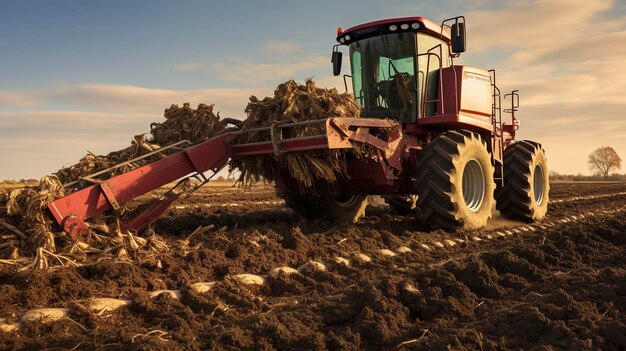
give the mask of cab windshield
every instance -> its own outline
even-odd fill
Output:
[[[352,43],[349,47],[352,70],[353,91],[357,101],[362,107],[362,116],[373,118],[390,118],[406,123],[416,121],[417,110],[416,105],[418,100],[417,91],[417,84],[415,76],[416,68],[415,60],[416,56],[416,34],[412,32],[401,32],[371,37]]]

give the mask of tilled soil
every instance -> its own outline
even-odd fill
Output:
[[[14,272],[10,267],[0,265],[0,317],[14,323],[28,310],[47,307],[68,307],[69,316],[54,322],[25,321],[17,331],[0,333],[0,350],[42,349],[181,350],[186,349],[335,350],[430,349],[438,350],[573,349],[622,350],[626,349],[626,183],[562,183],[552,184],[550,213],[543,223],[529,224],[494,218],[487,229],[475,232],[427,232],[410,216],[399,216],[384,206],[369,208],[367,217],[355,225],[338,225],[324,221],[305,221],[284,207],[271,188],[261,186],[245,192],[226,185],[208,186],[177,204],[153,228],[168,244],[160,252],[138,255],[131,260],[107,259],[89,265],[45,271]],[[133,302],[114,310],[96,313],[83,307],[83,300],[92,297],[127,299]],[[264,276],[262,284],[250,284],[237,277],[244,273]],[[209,291],[200,292],[192,286],[198,282],[216,282]],[[164,289],[178,289],[178,293],[149,297],[149,292]],[[268,273],[273,269],[284,266],[301,269],[294,273],[286,269],[276,275]],[[215,229],[189,236],[197,227],[215,225]]]

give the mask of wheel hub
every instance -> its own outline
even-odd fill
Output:
[[[344,196],[340,196],[335,199],[338,206],[342,207],[343,208],[348,208],[354,205],[358,199],[358,195],[346,195]]]
[[[462,182],[462,187],[463,197],[467,206],[470,211],[475,212],[480,208],[483,202],[486,188],[484,173],[483,169],[479,162],[475,159],[470,159],[466,164],[463,171]]]
[[[534,170],[533,183],[534,200],[536,204],[541,204],[543,200],[544,194],[544,182],[545,182],[543,170],[540,164],[537,164]]]

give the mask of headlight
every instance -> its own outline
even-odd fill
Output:
[[[399,27],[403,30],[405,30],[409,29],[409,24],[403,24]]]
[[[342,37],[339,39],[340,43],[343,43],[341,44],[345,43],[345,39],[346,38]]]
[[[413,23],[412,25],[411,23],[411,28],[414,29],[419,29],[420,27],[420,23]]]
[[[398,26],[396,25],[390,25],[389,28],[390,31],[396,31],[398,28]]]
[[[348,41],[352,38],[351,37],[350,35],[346,35],[345,38],[346,41]]]

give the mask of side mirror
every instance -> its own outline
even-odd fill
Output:
[[[336,76],[340,75],[341,71],[342,61],[342,52],[338,51],[332,51],[331,61],[333,65],[333,75]]]
[[[451,37],[452,45],[452,53],[461,53],[466,51],[465,22],[457,22],[451,26],[451,31],[452,39]]]

